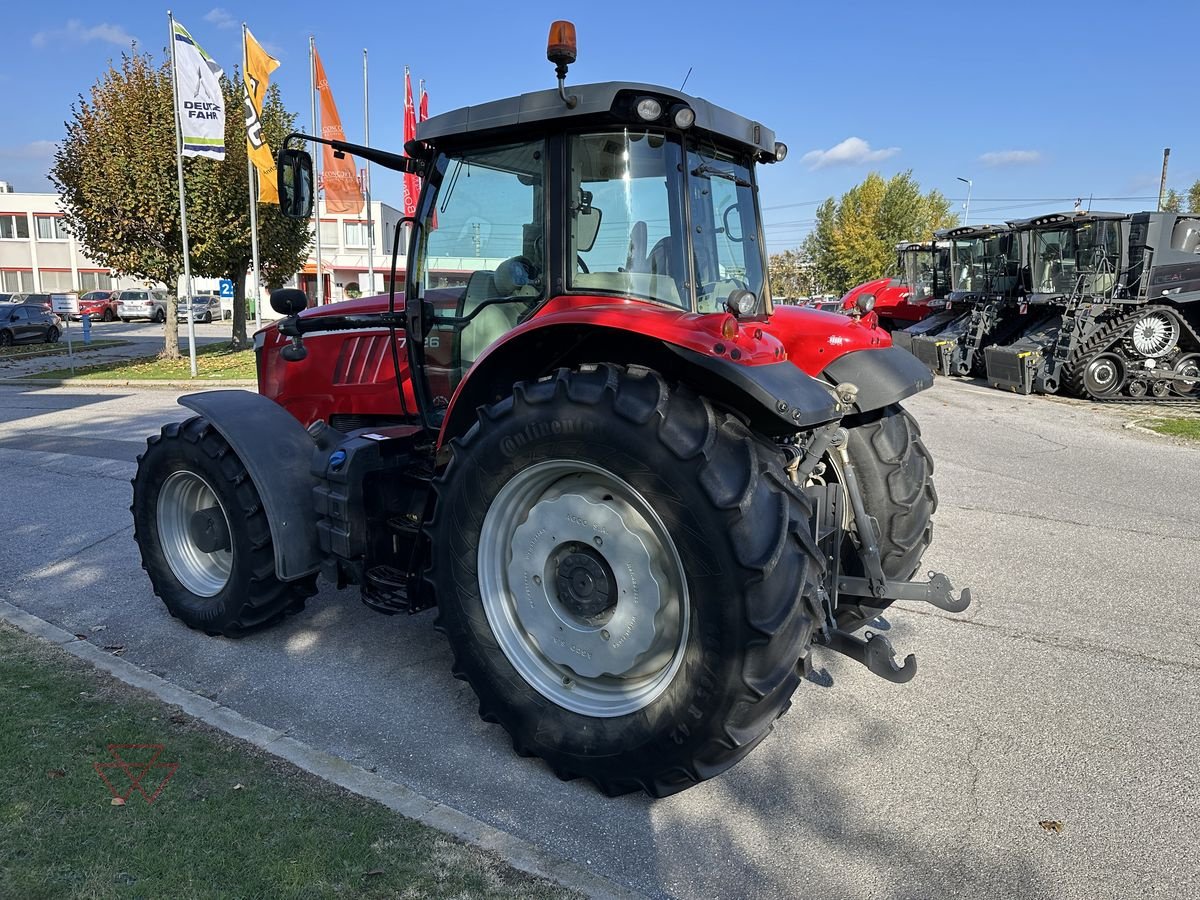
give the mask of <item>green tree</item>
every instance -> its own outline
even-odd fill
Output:
[[[817,209],[815,229],[806,239],[802,248],[813,262],[814,269],[823,287],[838,292],[888,273],[894,265],[895,245],[905,240],[929,240],[935,231],[957,225],[958,217],[950,212],[950,202],[936,189],[923,195],[910,170],[886,180],[878,173],[870,173],[863,182],[853,187],[837,200],[829,198]]]
[[[1173,189],[1168,189],[1163,199],[1162,206],[1162,210],[1170,212],[1178,213],[1183,211],[1183,196],[1177,191]]]
[[[1197,179],[1190,187],[1187,192],[1188,200],[1188,211],[1192,213],[1200,213],[1200,179]]]
[[[225,134],[226,160],[197,167],[189,184],[188,221],[194,272],[204,277],[230,278],[234,284],[232,343],[239,347],[248,346],[246,288],[247,274],[252,261],[247,160],[241,82],[222,79],[227,113]],[[267,287],[280,284],[295,274],[306,258],[311,237],[307,222],[284,218],[276,204],[258,204],[260,282]],[[272,85],[265,96],[261,120],[265,135],[271,148],[278,148],[295,124],[296,116],[284,109],[277,85]]]
[[[132,54],[102,74],[87,98],[79,96],[49,174],[60,193],[67,225],[90,257],[124,275],[162,282],[173,296],[183,271],[174,114],[169,60],[157,65],[149,54]],[[226,161],[188,157],[183,160],[193,275],[231,278],[235,281],[234,342],[245,345],[245,280],[250,254],[248,191],[241,93],[233,80],[223,79],[226,107]],[[265,284],[277,284],[296,272],[308,250],[308,223],[282,219],[277,208],[260,204],[260,254]],[[276,148],[294,121],[273,88],[265,102],[263,120],[268,138]],[[179,350],[174,298],[168,306],[163,355],[177,358]]]
[[[802,251],[786,250],[769,256],[769,278],[772,294],[776,298],[794,298],[813,295],[816,291],[812,264]]]
[[[66,124],[66,136],[59,146],[48,176],[60,193],[66,225],[79,241],[88,256],[120,274],[164,283],[173,296],[183,269],[177,178],[173,136],[174,124],[169,65],[155,65],[148,54],[123,55],[118,69],[110,65],[90,91],[90,100],[80,95]],[[174,299],[168,303],[164,356],[179,356]]]

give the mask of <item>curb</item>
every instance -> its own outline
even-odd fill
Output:
[[[0,619],[22,631],[56,645],[72,655],[108,673],[127,684],[143,690],[207,724],[355,794],[378,802],[393,811],[472,845],[490,851],[517,870],[546,879],[597,900],[638,900],[642,895],[618,885],[570,861],[421,794],[401,784],[304,743],[200,695],[180,687],[121,658],[110,655],[88,641],[0,599]]]

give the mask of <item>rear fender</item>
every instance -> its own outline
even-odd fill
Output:
[[[796,367],[779,352],[744,354],[758,362],[750,365],[735,361],[731,352],[717,356],[640,331],[576,321],[561,321],[511,333],[479,359],[457,391],[443,423],[440,445],[466,432],[475,422],[478,407],[494,403],[511,393],[513,383],[541,378],[562,367],[573,368],[590,362],[649,367],[671,380],[689,384],[694,390],[743,414],[754,429],[768,435],[786,435],[840,418],[836,397],[827,385]],[[748,326],[747,341],[764,341]],[[774,349],[778,344],[767,335],[765,344]]]
[[[886,348],[853,350],[837,358],[826,367],[823,374],[830,383],[837,385],[851,383],[858,387],[856,407],[860,413],[883,408],[933,386],[933,375],[930,369],[909,352],[897,347]]]
[[[308,432],[293,416],[272,400],[244,390],[223,390],[187,395],[179,398],[179,403],[205,417],[229,444],[245,467],[263,503],[273,539],[276,574],[281,581],[291,581],[318,571],[322,557],[317,541],[317,519],[312,500],[312,489],[317,482],[309,472],[315,444]]]

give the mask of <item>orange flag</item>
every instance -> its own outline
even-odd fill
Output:
[[[333,214],[362,214],[364,201],[357,175],[357,165],[355,159],[347,153],[339,160],[335,155],[333,148],[323,144],[323,165],[322,182],[325,192],[326,212]],[[345,135],[325,73],[322,63],[314,45],[313,49],[316,83],[320,101],[322,136],[328,140],[345,141]]]

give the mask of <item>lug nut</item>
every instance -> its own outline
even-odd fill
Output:
[[[606,630],[601,630],[600,634],[602,638],[606,641],[610,639],[610,633]]]

